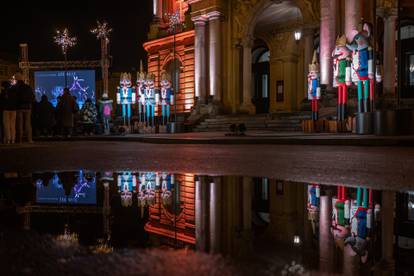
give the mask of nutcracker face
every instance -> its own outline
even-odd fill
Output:
[[[123,75],[120,80],[120,85],[121,87],[130,88],[132,86],[131,81],[131,80],[130,76],[126,75]]]
[[[351,54],[351,51],[344,45],[339,45],[341,46],[336,46],[332,54],[332,57],[337,58],[335,59],[341,60],[349,58]]]
[[[313,70],[311,71],[309,71],[308,78],[312,80],[318,79],[319,77],[319,71]]]
[[[370,45],[369,41],[371,34],[371,27],[369,24],[365,23],[363,25],[363,29],[358,31],[356,30],[352,31],[353,37],[352,42],[346,46],[351,50],[354,51],[359,51],[368,48]]]

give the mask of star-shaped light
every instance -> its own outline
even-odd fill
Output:
[[[57,45],[61,47],[63,54],[66,55],[68,49],[76,45],[77,41],[76,37],[70,37],[69,34],[68,30],[66,27],[62,32],[58,30],[56,32],[56,36],[54,36],[54,41]]]
[[[180,14],[178,10],[173,13],[170,13],[166,14],[166,16],[168,19],[168,27],[169,25],[168,32],[170,32],[171,33],[177,30],[178,27],[184,27],[184,25],[185,24],[181,23]]]
[[[91,33],[95,34],[98,40],[99,39],[103,39],[108,42],[109,40],[109,34],[112,30],[109,26],[107,22],[99,23],[101,22],[97,21],[97,27],[91,30]]]

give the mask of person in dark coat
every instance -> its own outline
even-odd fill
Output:
[[[58,117],[60,121],[61,122],[59,122],[62,128],[63,134],[69,137],[71,136],[73,127],[74,127],[74,115],[77,113],[78,109],[77,103],[71,94],[68,88],[64,88],[63,94],[59,103],[57,107]]]
[[[32,88],[23,81],[23,75],[19,72],[15,74],[16,84],[9,88],[14,91],[17,95],[18,99],[17,112],[17,122],[19,143],[23,142],[24,135],[27,139],[28,143],[32,143],[32,124],[31,120],[33,103],[35,102],[35,96]]]
[[[6,144],[14,144],[16,137],[16,113],[18,102],[18,98],[17,94],[11,87],[9,82],[2,82],[2,91],[1,95],[3,104],[2,103],[3,115],[3,128],[4,132],[3,141]]]
[[[55,125],[55,110],[53,106],[48,100],[47,96],[46,95],[42,95],[40,103],[37,106],[37,122],[40,133],[40,135],[44,135],[49,136],[52,134],[52,130]]]

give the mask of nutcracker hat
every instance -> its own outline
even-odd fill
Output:
[[[312,62],[313,63],[309,64],[309,72],[314,71],[319,72],[319,67],[320,67],[318,62],[317,59],[317,55],[315,50],[313,53],[313,57]]]
[[[361,20],[356,30],[352,30],[351,33],[352,37],[352,41],[354,39],[356,35],[360,34],[368,38],[371,36],[372,31],[372,27],[370,23],[365,22],[363,18],[361,18]]]
[[[143,67],[143,63],[141,59],[140,62],[140,70],[141,71],[137,72],[137,80],[141,80],[145,79],[146,75],[146,72],[145,74]]]
[[[170,81],[170,77],[168,73],[164,70],[163,72],[162,70],[161,76],[161,80],[165,80]]]
[[[153,73],[149,73],[146,75],[146,79],[149,81],[154,81],[155,79],[155,75]]]
[[[120,79],[121,81],[125,79],[131,81],[131,74],[129,73],[123,72],[122,74],[121,72]]]
[[[341,35],[343,36],[338,36],[336,40],[336,46],[346,46],[347,42],[346,37],[345,35]]]

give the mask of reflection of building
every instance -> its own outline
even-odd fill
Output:
[[[173,179],[175,183],[163,183],[166,185],[162,185],[163,179],[160,179],[160,184],[155,191],[155,203],[149,206],[149,219],[145,226],[145,230],[152,234],[167,238],[166,242],[170,244],[174,244],[174,240],[178,241],[180,245],[195,245],[195,200],[194,195],[195,189],[194,180],[194,176],[190,174],[184,174],[182,175],[176,175]],[[167,193],[168,187],[170,187],[169,192],[171,192],[172,200],[163,200],[163,193]],[[166,178],[165,181],[172,178]]]
[[[177,35],[177,57],[183,67],[176,69],[180,77],[179,87],[180,109],[184,105],[187,112],[193,103],[199,107],[214,107],[216,103],[230,113],[247,112],[251,114],[260,113],[300,110],[302,101],[306,98],[306,78],[313,51],[318,50],[321,68],[321,83],[332,92],[332,54],[337,36],[344,34],[351,40],[353,30],[357,29],[361,18],[371,23],[376,23],[378,35],[374,39],[378,55],[378,63],[383,65],[383,93],[394,96],[395,92],[395,79],[397,1],[317,0],[278,1],[266,0],[239,1],[175,0],[153,0],[154,21],[150,29],[149,41],[143,44],[148,53],[149,70],[159,76],[159,72],[168,68],[172,50],[172,36],[167,33],[165,13],[178,10],[182,21],[187,23],[185,30]],[[411,92],[414,85],[411,62],[414,58],[408,50],[412,43],[413,5],[410,0],[401,0],[404,18],[402,34],[405,66],[401,65],[404,91],[402,97],[414,97]],[[214,112],[215,108],[200,108],[201,112]],[[299,30],[302,36],[295,36]],[[379,95],[382,88],[379,84]]]
[[[0,83],[4,81],[10,81],[10,80],[14,73],[18,70],[18,66],[17,62],[13,62],[9,59],[2,59],[0,56]]]

